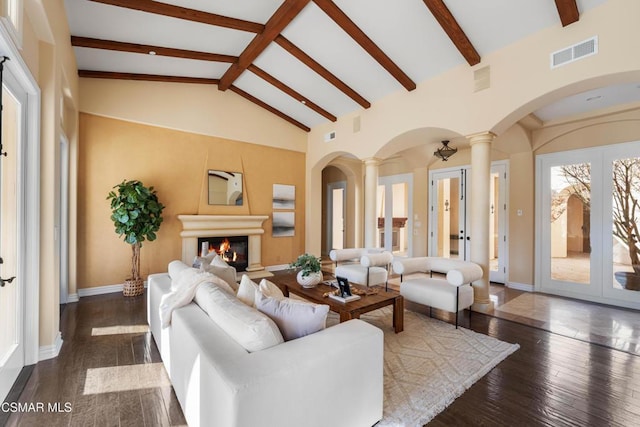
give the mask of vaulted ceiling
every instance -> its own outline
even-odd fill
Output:
[[[381,97],[398,90],[412,91],[418,83],[464,63],[470,67],[479,63],[483,56],[547,27],[568,25],[579,20],[581,13],[607,0],[283,0],[64,0],[81,77],[209,84],[221,91],[230,90],[305,130],[358,109],[365,109]]]

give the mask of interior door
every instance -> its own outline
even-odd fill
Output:
[[[327,247],[327,254],[332,249],[344,249],[345,239],[345,220],[346,198],[346,182],[341,181],[339,182],[329,183],[327,187]]]
[[[3,280],[0,287],[0,399],[4,399],[24,365],[23,323],[24,295],[20,277],[16,277],[20,260],[20,254],[18,250],[19,210],[19,202],[20,198],[18,166],[20,162],[21,150],[21,139],[23,135],[26,94],[17,90],[10,75],[5,72],[2,94],[3,107],[2,112],[2,151],[8,154],[0,157],[0,260],[0,276]]]

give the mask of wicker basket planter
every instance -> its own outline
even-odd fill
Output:
[[[126,279],[123,286],[123,295],[133,297],[131,296],[136,296],[144,294],[144,281],[141,279]]]

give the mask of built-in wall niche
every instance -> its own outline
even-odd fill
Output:
[[[234,172],[215,170],[208,170],[208,205],[215,205],[238,206],[243,206],[243,174],[239,172]]]
[[[199,237],[197,241],[197,246],[201,256],[204,256],[210,253],[215,252],[222,257],[222,259],[230,265],[236,268],[238,272],[244,271],[248,268],[249,259],[248,236],[221,236],[219,237]]]

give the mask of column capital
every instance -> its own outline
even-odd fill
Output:
[[[362,160],[365,165],[368,166],[376,166],[380,164],[382,159],[374,157],[370,157]]]
[[[496,137],[497,135],[492,132],[488,131],[487,131],[485,132],[484,132],[473,134],[466,136],[470,143],[470,145],[474,145],[474,144],[483,142],[487,143],[491,143]]]

